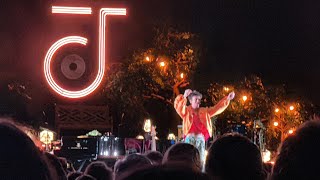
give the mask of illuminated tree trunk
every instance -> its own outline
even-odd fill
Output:
[[[281,141],[282,143],[285,139],[284,132],[285,131],[281,130]]]

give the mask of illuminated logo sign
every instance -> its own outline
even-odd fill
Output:
[[[56,92],[62,96],[69,98],[79,98],[84,97],[90,94],[96,90],[102,81],[105,71],[105,61],[106,57],[105,53],[106,39],[106,18],[112,15],[126,15],[126,8],[101,8],[99,13],[99,19],[98,54],[98,70],[94,79],[92,83],[84,88],[77,90],[69,90],[61,87],[57,82],[52,75],[51,63],[52,63],[54,55],[61,49],[65,46],[71,44],[76,44],[86,46],[88,41],[87,37],[75,36],[77,35],[64,37],[60,39],[53,43],[47,52],[44,61],[44,74],[47,81],[50,87]],[[92,7],[76,7],[56,6],[52,6],[52,14],[65,14],[88,15],[92,15]]]

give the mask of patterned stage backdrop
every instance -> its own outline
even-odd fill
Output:
[[[72,106],[64,105],[57,105],[55,109],[55,116],[56,128],[58,132],[58,135],[60,135],[60,131],[61,129],[68,130],[88,130],[88,132],[95,129],[100,130],[111,131],[112,133],[113,124],[111,119],[109,116],[109,108],[106,106],[78,106],[70,105]]]

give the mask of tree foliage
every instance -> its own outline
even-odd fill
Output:
[[[160,101],[172,109],[174,98],[179,92],[179,88],[184,87],[188,85],[199,60],[200,49],[199,39],[196,35],[189,32],[181,32],[171,28],[164,28],[155,30],[155,36],[150,47],[133,52],[124,62],[110,66],[109,73],[107,77],[107,84],[105,91],[109,103],[115,108],[117,112],[116,116],[127,122],[123,123],[134,123],[134,127],[142,125],[143,118],[147,117],[148,113],[145,104],[153,100]]]
[[[268,90],[264,86],[260,77],[256,76],[250,76],[252,77],[246,78],[242,81],[232,85],[222,85],[218,83],[212,83],[208,89],[208,93],[211,98],[211,101],[215,104],[225,96],[232,91],[234,91],[236,95],[235,99],[230,102],[230,107],[225,110],[225,112],[220,115],[219,114],[219,118],[228,119],[239,122],[242,121],[248,121],[249,124],[253,120],[261,119],[265,119],[269,116],[270,112],[270,100],[268,97]],[[246,97],[246,99],[243,98]]]
[[[229,107],[221,114],[216,118],[229,123],[230,129],[233,124],[245,124],[247,129],[249,138],[256,128],[262,128],[260,127],[254,127],[254,121],[257,120],[263,123],[263,127],[266,131],[267,142],[269,146],[275,146],[289,134],[289,130],[294,130],[303,122],[308,119],[311,114],[312,105],[302,99],[289,99],[284,86],[276,87],[274,86],[270,87],[264,85],[260,77],[254,75],[244,79],[243,81],[230,85],[224,85],[217,83],[212,83],[208,91],[208,93],[214,105],[215,104],[230,92],[234,91],[236,95],[235,99],[231,101]],[[272,145],[272,141],[276,141],[276,145]],[[273,124],[277,122],[277,127]],[[290,106],[294,107],[290,110]],[[218,129],[221,127],[215,127]],[[309,109],[305,108],[309,107]]]

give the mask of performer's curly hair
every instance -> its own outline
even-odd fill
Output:
[[[191,91],[193,92],[189,94],[188,99],[190,102],[192,98],[192,97],[197,96],[201,97],[199,98],[202,99],[202,94],[199,92],[195,90],[193,91]]]

